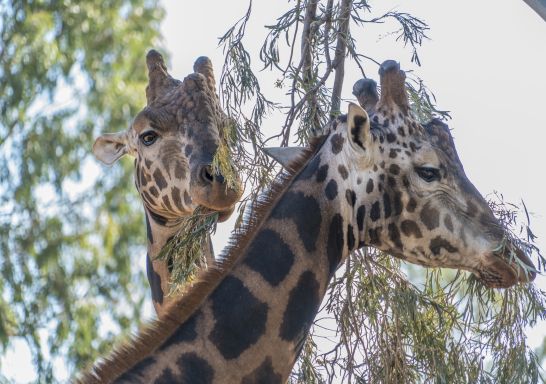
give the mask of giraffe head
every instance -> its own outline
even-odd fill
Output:
[[[328,137],[317,154],[319,174],[325,179],[325,194],[329,200],[341,199],[351,223],[347,231],[347,243],[350,249],[366,246],[371,246],[413,263],[426,266],[457,268],[471,271],[488,287],[507,287],[532,280],[535,275],[532,261],[509,238],[486,201],[469,180],[458,157],[450,131],[447,125],[435,119],[423,126],[412,118],[405,86],[405,74],[394,61],[387,61],[380,66],[381,94],[379,99],[374,81],[368,80],[355,84],[353,91],[369,114],[357,104],[351,104],[347,115],[334,122]]]
[[[198,205],[220,212],[220,220],[226,219],[231,213],[242,192],[240,186],[230,188],[222,175],[213,171],[211,165],[221,139],[219,125],[226,123],[226,118],[220,109],[218,99],[215,92],[215,82],[210,59],[201,56],[194,64],[194,73],[189,75],[182,81],[176,80],[169,75],[162,57],[157,51],[151,49],[146,58],[149,75],[149,82],[146,89],[147,105],[136,117],[129,128],[124,132],[104,134],[97,138],[93,147],[93,152],[98,159],[107,164],[112,164],[125,154],[135,156],[135,183],[145,207],[153,217],[163,219],[175,219],[190,214]]]

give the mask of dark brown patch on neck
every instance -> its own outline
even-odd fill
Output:
[[[271,356],[268,356],[261,365],[248,375],[242,379],[241,384],[254,384],[258,383],[263,384],[282,384],[282,378],[281,374],[275,372],[272,364],[272,360]]]

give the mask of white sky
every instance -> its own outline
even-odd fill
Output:
[[[538,245],[546,254],[546,184],[544,168],[546,164],[546,23],[521,0],[399,1],[384,0],[371,3],[374,17],[392,9],[408,12],[426,21],[431,29],[427,33],[430,38],[419,50],[422,68],[410,63],[411,52],[386,34],[394,29],[392,24],[377,28],[370,26],[357,30],[353,27],[352,32],[357,41],[358,51],[379,61],[390,59],[399,61],[403,70],[413,70],[435,94],[440,108],[450,110],[453,118],[450,122],[458,151],[468,176],[483,195],[499,190],[508,201],[516,203],[523,199],[532,214],[532,227],[538,238]],[[223,60],[222,52],[217,46],[218,38],[246,11],[248,0],[213,1],[166,1],[167,16],[162,28],[165,44],[171,54],[170,71],[174,77],[183,78],[192,71],[193,60],[204,54],[212,59],[218,80]],[[270,24],[295,2],[254,0],[253,16],[247,30],[246,46],[256,53],[267,32],[263,25]],[[18,344],[2,357],[3,374],[17,382],[29,382],[35,378],[30,362],[27,347]],[[353,83],[361,77],[353,65],[347,65],[343,95],[347,99],[352,99],[351,91]],[[220,253],[234,224],[230,221],[220,226],[214,240],[215,250]],[[265,94],[279,94],[272,88],[276,77],[262,71],[259,76]],[[539,324],[529,331],[529,343],[535,347],[541,341],[546,324]],[[277,133],[282,124],[282,116],[273,116],[264,122],[265,133]],[[365,68],[368,76],[377,79],[377,66],[371,63]],[[535,283],[546,290],[546,277],[540,275]],[[257,63],[257,56],[253,55],[253,63]]]

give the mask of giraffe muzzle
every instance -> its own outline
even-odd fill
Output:
[[[196,173],[197,178],[197,182],[192,185],[192,199],[194,203],[207,209],[214,212],[218,212],[219,216],[218,220],[221,222],[227,220],[235,210],[235,206],[242,194],[242,187],[239,180],[236,182],[239,184],[234,187],[229,186],[224,176],[214,170],[210,164],[205,164],[200,167]]]
[[[518,282],[529,282],[533,281],[536,277],[536,273],[537,271],[532,261],[526,253],[519,248],[514,247],[515,257],[511,264],[517,271],[518,278]]]
[[[536,270],[531,259],[527,256],[525,252],[511,242],[497,250],[493,251],[487,256],[486,261],[478,273],[479,278],[485,285],[491,288],[508,288],[519,283],[525,283],[532,282],[536,277]]]

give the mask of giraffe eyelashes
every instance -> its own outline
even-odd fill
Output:
[[[147,131],[142,134],[139,137],[141,141],[145,146],[149,146],[153,144],[157,139],[158,138],[158,134],[156,132],[152,131]]]
[[[416,172],[420,178],[427,182],[440,181],[441,177],[439,169],[430,167],[415,167]]]

